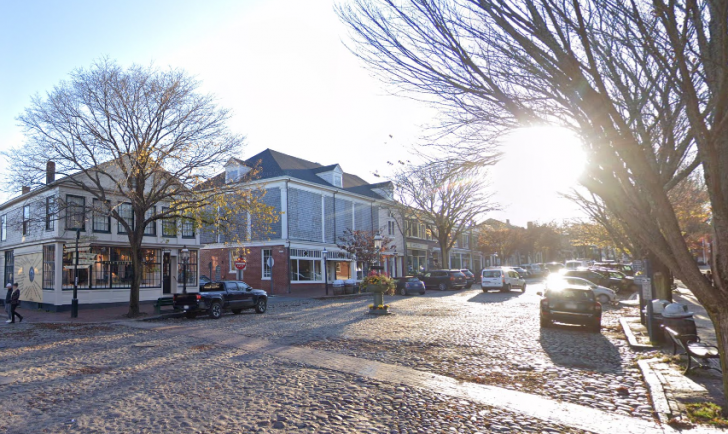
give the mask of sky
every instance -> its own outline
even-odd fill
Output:
[[[181,68],[201,80],[201,92],[214,94],[220,107],[232,109],[231,130],[246,136],[246,145],[239,157],[247,158],[268,148],[326,165],[339,163],[344,171],[378,183],[391,172],[387,161],[416,160],[418,141],[436,121],[437,112],[423,103],[394,94],[346,49],[347,31],[334,12],[334,0],[210,0],[205,2],[184,0],[120,1],[45,0],[29,1],[0,0],[0,152],[23,144],[23,133],[16,120],[35,94],[44,95],[77,68],[86,68],[104,55],[124,66],[135,64]],[[516,132],[506,143],[504,159],[488,174],[500,210],[487,216],[524,226],[529,221],[549,222],[579,215],[576,207],[558,197],[558,191],[570,188],[579,172],[578,144],[558,131]],[[7,162],[1,162],[0,170],[13,170]]]

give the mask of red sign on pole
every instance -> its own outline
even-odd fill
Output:
[[[241,270],[245,270],[247,265],[247,264],[246,260],[242,258],[238,258],[238,259],[234,261],[234,266],[235,264],[236,269]]]

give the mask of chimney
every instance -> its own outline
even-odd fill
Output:
[[[510,226],[510,220],[508,219],[506,219],[506,225]]]
[[[31,190],[32,189],[28,186],[23,186],[22,189],[22,194],[26,194],[30,192]]]
[[[54,182],[55,178],[55,174],[56,166],[54,162],[52,161],[48,161],[46,167],[46,184],[50,184]]]

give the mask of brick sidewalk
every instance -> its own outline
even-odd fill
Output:
[[[78,317],[72,319],[70,311],[60,312],[49,312],[38,309],[31,309],[20,307],[16,311],[24,317],[23,323],[87,323],[112,322],[129,319],[126,315],[128,312],[128,306],[116,306],[100,308],[84,308],[82,304],[79,308]],[[154,307],[152,303],[140,305],[141,318],[155,316]],[[8,324],[0,320],[0,326],[11,326],[14,324]]]

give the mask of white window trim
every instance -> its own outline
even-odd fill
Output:
[[[272,268],[271,271],[271,276],[267,277],[265,277],[266,260],[265,259],[265,251],[270,251],[270,257],[273,257],[273,250],[272,248],[270,249],[261,249],[261,280],[268,280],[268,281],[272,279]]]

